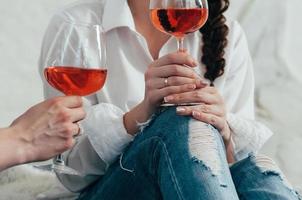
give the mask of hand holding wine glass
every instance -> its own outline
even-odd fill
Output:
[[[192,33],[196,31],[202,27],[206,23],[208,16],[208,7],[207,0],[150,0],[150,10],[151,20],[154,26],[159,30],[167,34],[174,36],[177,40],[178,52],[185,52],[184,45],[184,39],[186,34]],[[173,104],[165,102],[162,106],[174,106],[177,104]],[[193,103],[186,103],[186,105],[194,105],[199,103],[191,102]],[[168,82],[168,77],[166,77],[165,82]],[[184,63],[183,67],[187,67]]]
[[[162,102],[165,97],[180,93],[186,92],[193,91],[197,88],[200,88],[204,86],[204,83],[200,80],[198,76],[193,70],[196,66],[195,62],[191,56],[184,52],[175,52],[164,56],[155,61],[149,65],[145,73],[145,101],[149,108],[154,111]],[[169,77],[165,84],[165,77]],[[183,63],[188,67],[182,67]]]
[[[21,154],[18,160],[20,163],[24,163],[44,160],[49,159],[59,153],[67,150],[73,146],[74,142],[74,138],[79,132],[79,127],[75,122],[83,119],[86,114],[83,107],[83,102],[81,98],[76,96],[70,96],[66,97],[57,97],[46,100],[30,108],[23,114],[13,121],[9,128],[11,132],[10,136],[13,136],[17,144],[16,147]],[[19,154],[15,155],[19,157]]]
[[[44,66],[45,66],[44,75],[49,84],[54,88],[69,96],[71,95],[76,96],[86,96],[94,93],[101,89],[105,82],[107,74],[106,63],[105,57],[106,57],[103,33],[101,25],[79,24],[65,21],[59,31],[57,38],[55,38],[47,55]],[[49,167],[57,173],[76,175],[80,175],[77,171],[65,165],[62,155],[57,155],[53,164]]]

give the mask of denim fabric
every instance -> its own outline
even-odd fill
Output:
[[[281,179],[273,175],[266,175],[260,171],[250,157],[236,164],[231,168],[232,174],[226,160],[224,144],[218,131],[212,127],[210,128],[215,139],[215,147],[220,163],[220,169],[219,174],[213,174],[211,167],[206,165],[204,161],[197,158],[191,155],[188,145],[189,127],[190,117],[178,116],[174,108],[165,108],[160,111],[142,131],[125,151],[121,158],[111,165],[107,172],[101,179],[90,186],[80,195],[79,200],[153,200],[157,199],[178,200],[197,200],[201,199],[206,200],[230,200],[245,199],[260,199],[299,199],[296,195],[282,183]],[[274,191],[277,186],[278,192]],[[232,180],[232,175],[235,180]]]
[[[301,196],[297,192],[293,190],[290,185],[286,185],[286,180],[281,176],[281,172],[279,172],[268,169],[264,171],[256,164],[256,156],[251,154],[249,157],[238,162],[231,167],[231,172],[237,191],[238,195],[241,200],[295,200],[299,199],[301,200]]]

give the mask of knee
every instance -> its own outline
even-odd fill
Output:
[[[156,114],[151,117],[147,122],[138,124],[140,128],[140,134],[144,135],[146,138],[153,137],[158,137],[163,138],[166,140],[171,140],[175,141],[179,139],[184,140],[184,137],[187,136],[188,130],[188,123],[190,118],[188,117],[180,116],[176,114],[176,109],[173,107],[169,108],[163,108]],[[177,137],[180,136],[182,137]]]
[[[276,174],[280,175],[279,174],[283,176],[283,175],[280,169],[274,161],[270,157],[260,154],[256,156],[253,156],[253,160],[255,164],[260,170],[262,173],[267,174],[272,173]]]
[[[222,168],[222,158],[225,158],[224,152],[223,148],[224,148],[222,139],[218,131],[211,126],[205,123],[192,119],[189,117],[180,116],[176,114],[175,108],[168,108],[156,116],[152,120],[148,125],[144,124],[146,126],[142,132],[142,138],[145,140],[151,138],[160,138],[165,144],[167,148],[187,153],[194,162],[201,163],[211,170],[214,175],[219,175]]]
[[[263,155],[259,154],[261,155],[254,156],[253,159],[254,162],[256,166],[261,172],[263,174],[266,176],[279,176],[284,184],[286,186],[291,189],[292,189],[292,186],[286,178],[282,171],[274,161],[274,160],[267,156]]]
[[[200,122],[195,120],[191,120],[189,124],[189,133],[188,142],[189,150],[190,154],[194,161],[201,162],[208,168],[212,171],[213,175],[219,175],[221,168],[222,163],[221,162],[221,157],[220,153],[225,151],[221,151],[221,148],[223,148],[222,141],[217,130],[216,130],[211,126],[205,123]]]
[[[277,165],[270,157],[260,154],[258,155],[253,157],[253,159],[257,167],[259,167],[259,168],[262,172],[271,171],[281,172]]]

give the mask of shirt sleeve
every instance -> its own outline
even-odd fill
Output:
[[[83,128],[84,134],[77,142],[74,148],[64,153],[64,158],[67,165],[80,172],[84,177],[69,176],[67,175],[58,174],[58,177],[66,188],[74,192],[80,191],[96,180],[98,176],[103,175],[110,164],[114,162],[124,149],[133,139],[133,137],[127,133],[123,123],[123,118],[124,112],[119,108],[111,104],[108,104],[99,102],[95,94],[84,99],[87,115],[85,119],[81,123]],[[45,34],[42,46],[39,63],[39,67],[44,87],[44,94],[45,98],[63,95],[61,93],[50,86],[45,80],[43,72],[45,67],[46,59],[50,56],[62,54],[62,52],[58,53],[49,51],[55,43],[60,41],[62,36],[59,30],[63,29],[63,20],[66,20],[64,15],[55,15],[51,21]],[[76,46],[79,41],[79,34],[76,33],[76,30],[70,30],[68,34],[68,41],[65,41],[64,46],[65,49],[76,49]],[[68,51],[69,55],[64,55],[64,58],[71,59],[75,58],[74,51]]]
[[[230,59],[228,64],[230,67],[226,81],[223,95],[228,101],[226,106],[228,110],[227,120],[232,132],[235,155],[236,160],[240,160],[246,157],[250,153],[257,153],[263,145],[272,135],[271,130],[261,123],[255,120],[254,99],[254,85],[255,83],[254,78],[253,65],[248,48],[246,37],[242,29],[238,23],[234,21],[233,27],[231,48],[230,53],[231,51]]]

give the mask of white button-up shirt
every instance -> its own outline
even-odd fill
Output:
[[[45,34],[40,59],[40,65],[41,75],[43,75],[44,65],[49,49],[54,41],[60,36],[60,29],[63,21],[67,21],[94,24],[102,24],[106,33],[107,63],[108,73],[107,80],[103,89],[87,99],[91,105],[86,118],[82,123],[85,133],[74,148],[65,154],[67,164],[85,175],[85,178],[62,175],[58,176],[64,185],[72,191],[80,191],[99,176],[104,174],[107,168],[133,139],[126,131],[123,122],[123,115],[143,100],[145,87],[144,74],[149,64],[153,62],[145,38],[136,30],[132,15],[126,0],[92,0],[74,4],[57,13],[53,18]],[[228,45],[225,51],[226,66],[224,74],[215,81],[215,86],[220,92],[224,99],[228,113],[228,122],[233,133],[233,140],[236,158],[241,159],[250,152],[257,152],[271,135],[271,131],[254,119],[254,85],[253,68],[245,36],[238,22],[228,21],[230,32],[228,36]],[[194,58],[201,60],[202,35],[198,32],[187,35],[185,39],[185,47]],[[160,57],[176,50],[176,41],[172,37],[164,44],[159,53]],[[46,98],[63,94],[50,87],[42,76]],[[81,37],[75,31],[70,31],[70,37],[76,37],[69,45],[70,49],[81,41]],[[204,74],[205,66],[199,62],[198,73]]]

